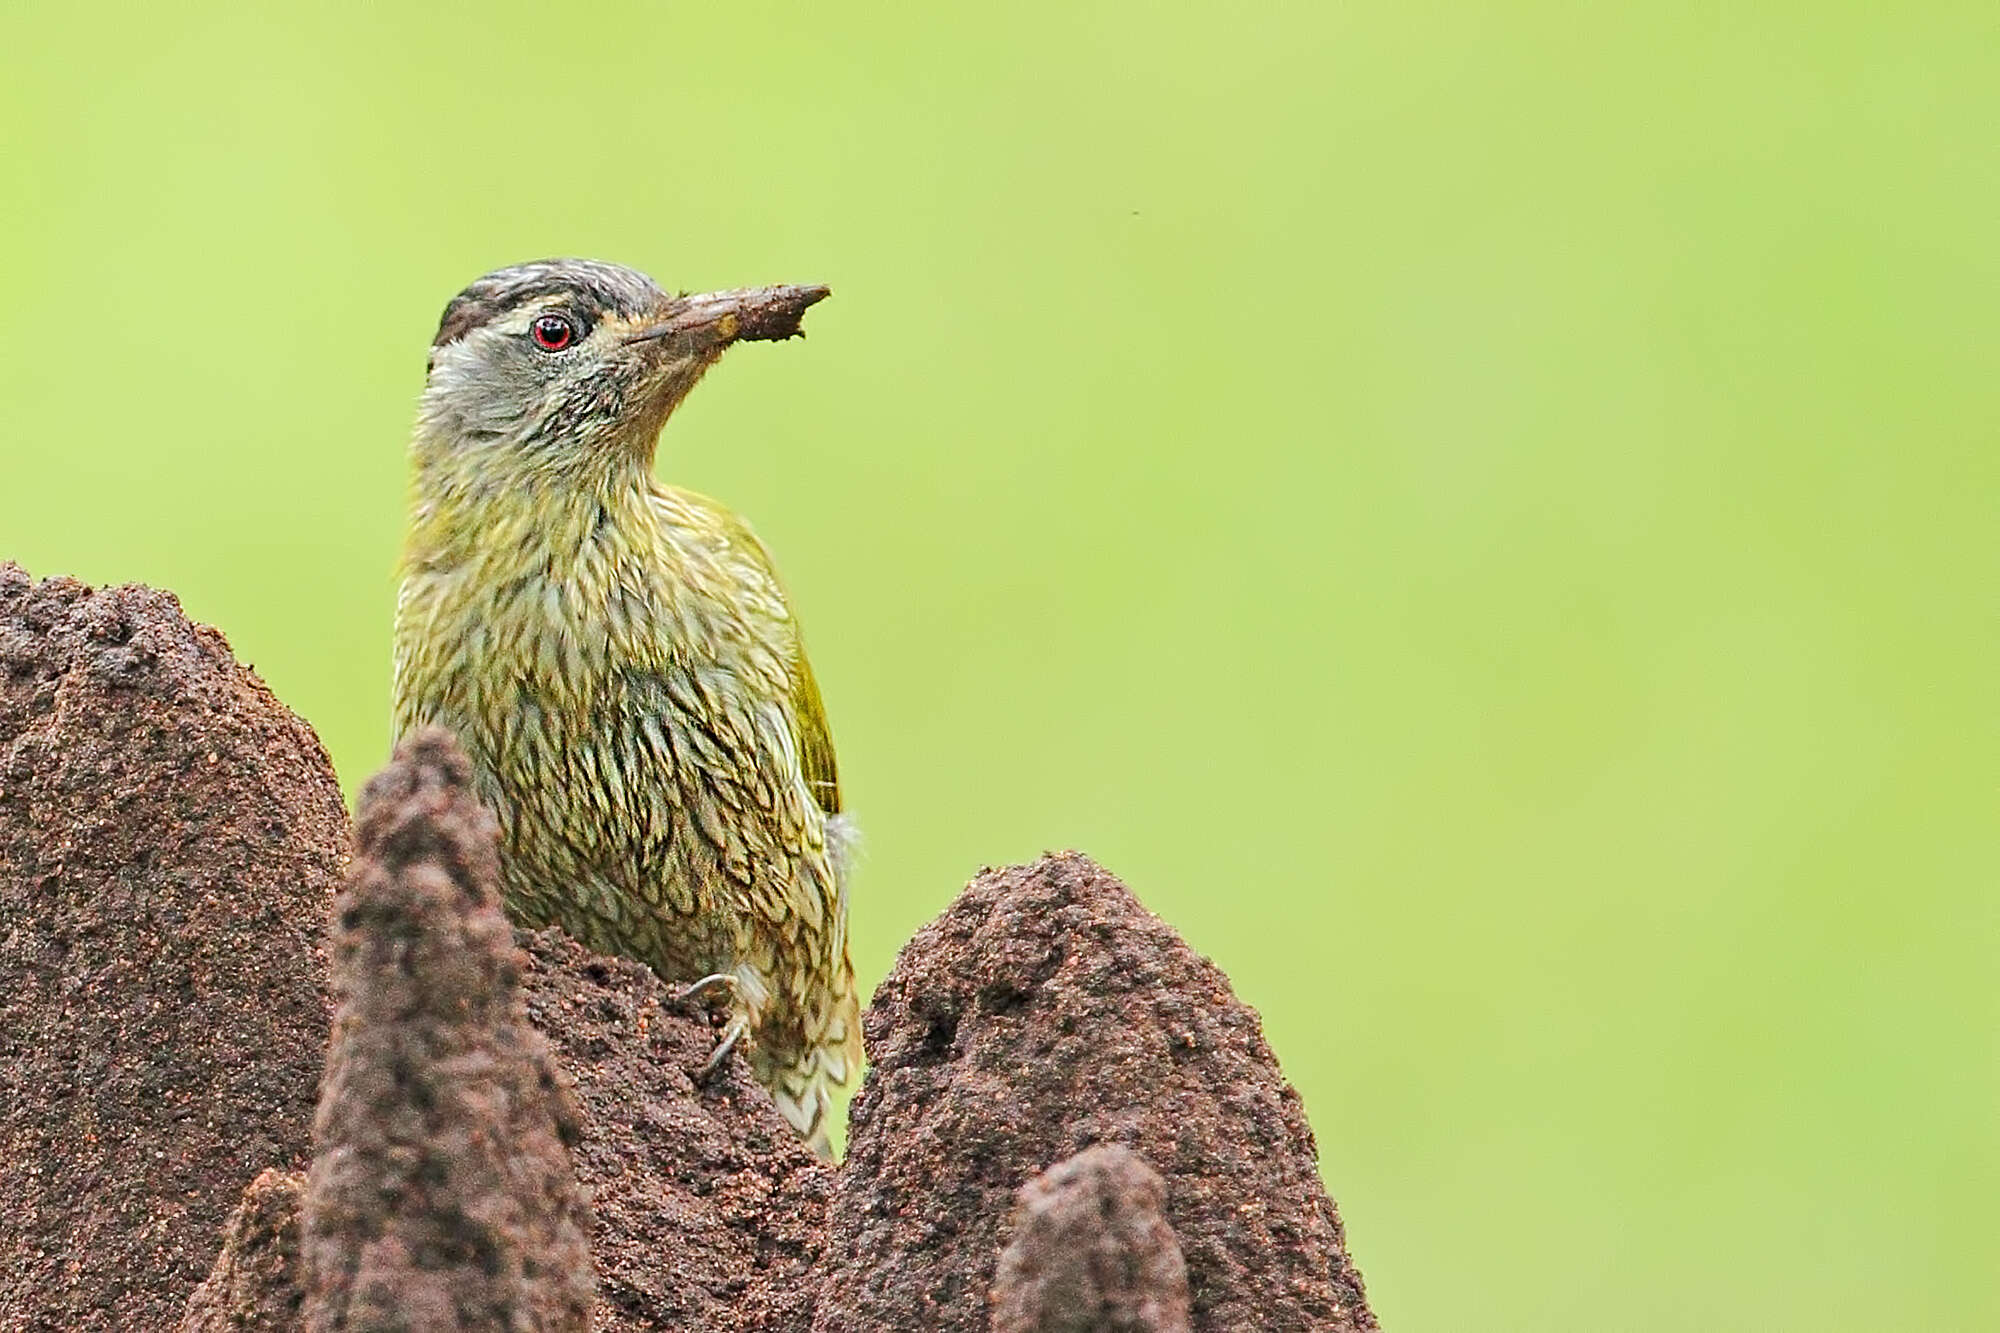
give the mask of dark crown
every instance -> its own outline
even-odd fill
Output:
[[[457,340],[527,302],[559,293],[573,297],[583,314],[593,319],[611,313],[634,318],[657,308],[666,295],[649,277],[626,267],[594,260],[564,258],[525,263],[496,270],[475,280],[446,305],[432,347],[438,348]]]

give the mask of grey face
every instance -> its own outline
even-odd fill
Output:
[[[779,338],[795,335],[804,309],[828,294],[824,287],[771,287],[694,296],[670,295],[640,272],[599,261],[559,258],[500,269],[475,281],[447,305],[431,349],[421,431],[434,444],[503,449],[538,465],[647,456],[667,415],[732,341]]]
[[[683,394],[706,364],[677,367],[660,349],[647,344],[628,345],[627,339],[661,317],[671,299],[646,276],[622,267],[589,260],[551,260],[505,268],[480,278],[447,304],[431,351],[424,415],[436,432],[464,446],[510,445],[548,462],[583,459],[649,424],[655,433],[673,404],[663,394],[676,369],[686,370]]]

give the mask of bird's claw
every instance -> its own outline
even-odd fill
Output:
[[[680,991],[673,999],[676,1008],[701,1007],[713,1015],[733,1005],[737,997],[738,985],[734,974],[714,973],[697,980]],[[714,1050],[694,1077],[698,1084],[708,1083],[720,1072],[748,1032],[750,1022],[738,1012],[729,1019]]]
[[[673,1002],[676,1008],[684,1008],[695,1005],[707,1008],[717,1007],[719,1002],[734,1001],[737,984],[734,976],[727,973],[712,973],[688,985],[675,996]]]
[[[731,1022],[726,1029],[722,1038],[695,1077],[696,1084],[707,1084],[721,1071],[747,1031],[747,1024],[739,1018]]]

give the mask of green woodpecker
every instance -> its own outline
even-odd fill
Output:
[[[398,735],[436,724],[459,738],[501,832],[504,897],[521,925],[558,925],[591,948],[632,958],[728,1008],[713,1066],[739,1044],[788,1121],[824,1155],[830,1094],[858,1069],[861,1032],[845,927],[852,825],[842,810],[828,725],[795,618],[767,551],[742,519],[715,501],[654,479],[656,441],[667,418],[733,341],[788,339],[826,287],[774,287],[676,297],[633,269],[594,261],[554,260],[501,269],[476,281],[448,303],[434,341],[412,447],[413,499],[394,633],[394,720]]]

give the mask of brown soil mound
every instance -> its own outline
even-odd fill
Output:
[[[1163,1174],[1169,1219],[1185,1256],[1194,1329],[1278,1333],[1375,1328],[1334,1207],[1317,1174],[1313,1140],[1296,1093],[1285,1083],[1251,1010],[1233,997],[1226,978],[1088,858],[1070,852],[1024,867],[982,873],[939,919],[917,933],[876,995],[864,1023],[873,1066],[850,1115],[849,1153],[829,1223],[820,1327],[827,1333],[906,1329],[985,1333],[991,1284],[1016,1190],[1040,1171],[1096,1143],[1126,1143]]]
[[[717,1041],[709,1021],[672,1010],[672,992],[641,964],[596,955],[554,929],[518,936],[528,951],[527,1001],[531,1019],[549,1036],[583,1106],[583,1137],[575,1152],[577,1177],[591,1189],[598,1223],[592,1241],[599,1282],[599,1333],[668,1329],[704,1333],[808,1333],[823,1223],[836,1172],[805,1149],[741,1060],[732,1060],[704,1085],[694,1081]]]
[[[225,1227],[222,1250],[209,1276],[191,1297],[179,1333],[292,1333],[303,1325],[304,1296],[300,1256],[300,1238],[305,1186],[305,1173],[271,1170],[261,1173],[251,1184]]]
[[[319,742],[232,654],[220,633],[189,624],[172,595],[135,586],[97,590],[61,577],[34,584],[17,566],[0,564],[0,1329],[171,1329],[214,1256],[221,1228],[247,1181],[266,1165],[303,1167],[329,1014],[320,990],[323,924],[348,838],[339,792]]]
[[[319,1172],[304,1227],[308,1133],[330,1020],[322,939],[347,842],[337,790],[313,736],[166,593],[42,582],[0,564],[0,1333],[28,1329],[298,1333],[311,1286],[406,1327],[578,1327],[588,1266],[598,1273],[593,1326],[608,1333],[885,1333],[1007,1330],[1374,1330],[1299,1104],[1227,981],[1097,866],[1074,853],[980,877],[907,947],[867,1017],[873,1068],[855,1105],[846,1167],[821,1165],[799,1144],[739,1060],[695,1084],[717,1034],[642,966],[593,954],[554,931],[509,936],[492,906],[491,827],[467,802],[461,763],[442,746],[394,767],[370,809],[337,928],[351,1000],[330,1072]],[[596,1215],[584,1255],[579,1185]]]
[[[1100,1145],[1058,1164],[1023,1186],[1011,1224],[1012,1238],[1000,1256],[993,1292],[992,1333],[1189,1333],[1189,1298],[1184,1258],[1164,1214],[1165,1182],[1136,1154],[1121,1145]]]
[[[648,969],[593,954],[555,930],[514,935],[528,962],[523,981],[529,1018],[551,1041],[580,1106],[581,1138],[573,1150],[577,1178],[592,1191],[596,1226],[590,1241],[598,1276],[597,1333],[668,1329],[701,1333],[808,1333],[814,1289],[812,1282],[834,1171],[804,1149],[738,1061],[700,1088],[692,1080],[715,1042],[709,1023],[665,1009],[669,993]],[[294,1333],[303,1299],[297,1236],[303,1177],[270,1175],[254,1184],[182,1333]]]
[[[437,730],[412,737],[361,795],[353,870],[335,904],[331,976],[338,1004],[317,1113],[304,1216],[307,1327],[317,1333],[393,1333],[414,1329],[583,1333],[589,1326],[594,1284],[588,1250],[589,1208],[575,1181],[568,1149],[580,1138],[576,1107],[540,1035],[528,1026],[521,990],[522,961],[500,903],[494,822],[472,794],[470,766],[447,734]]]

